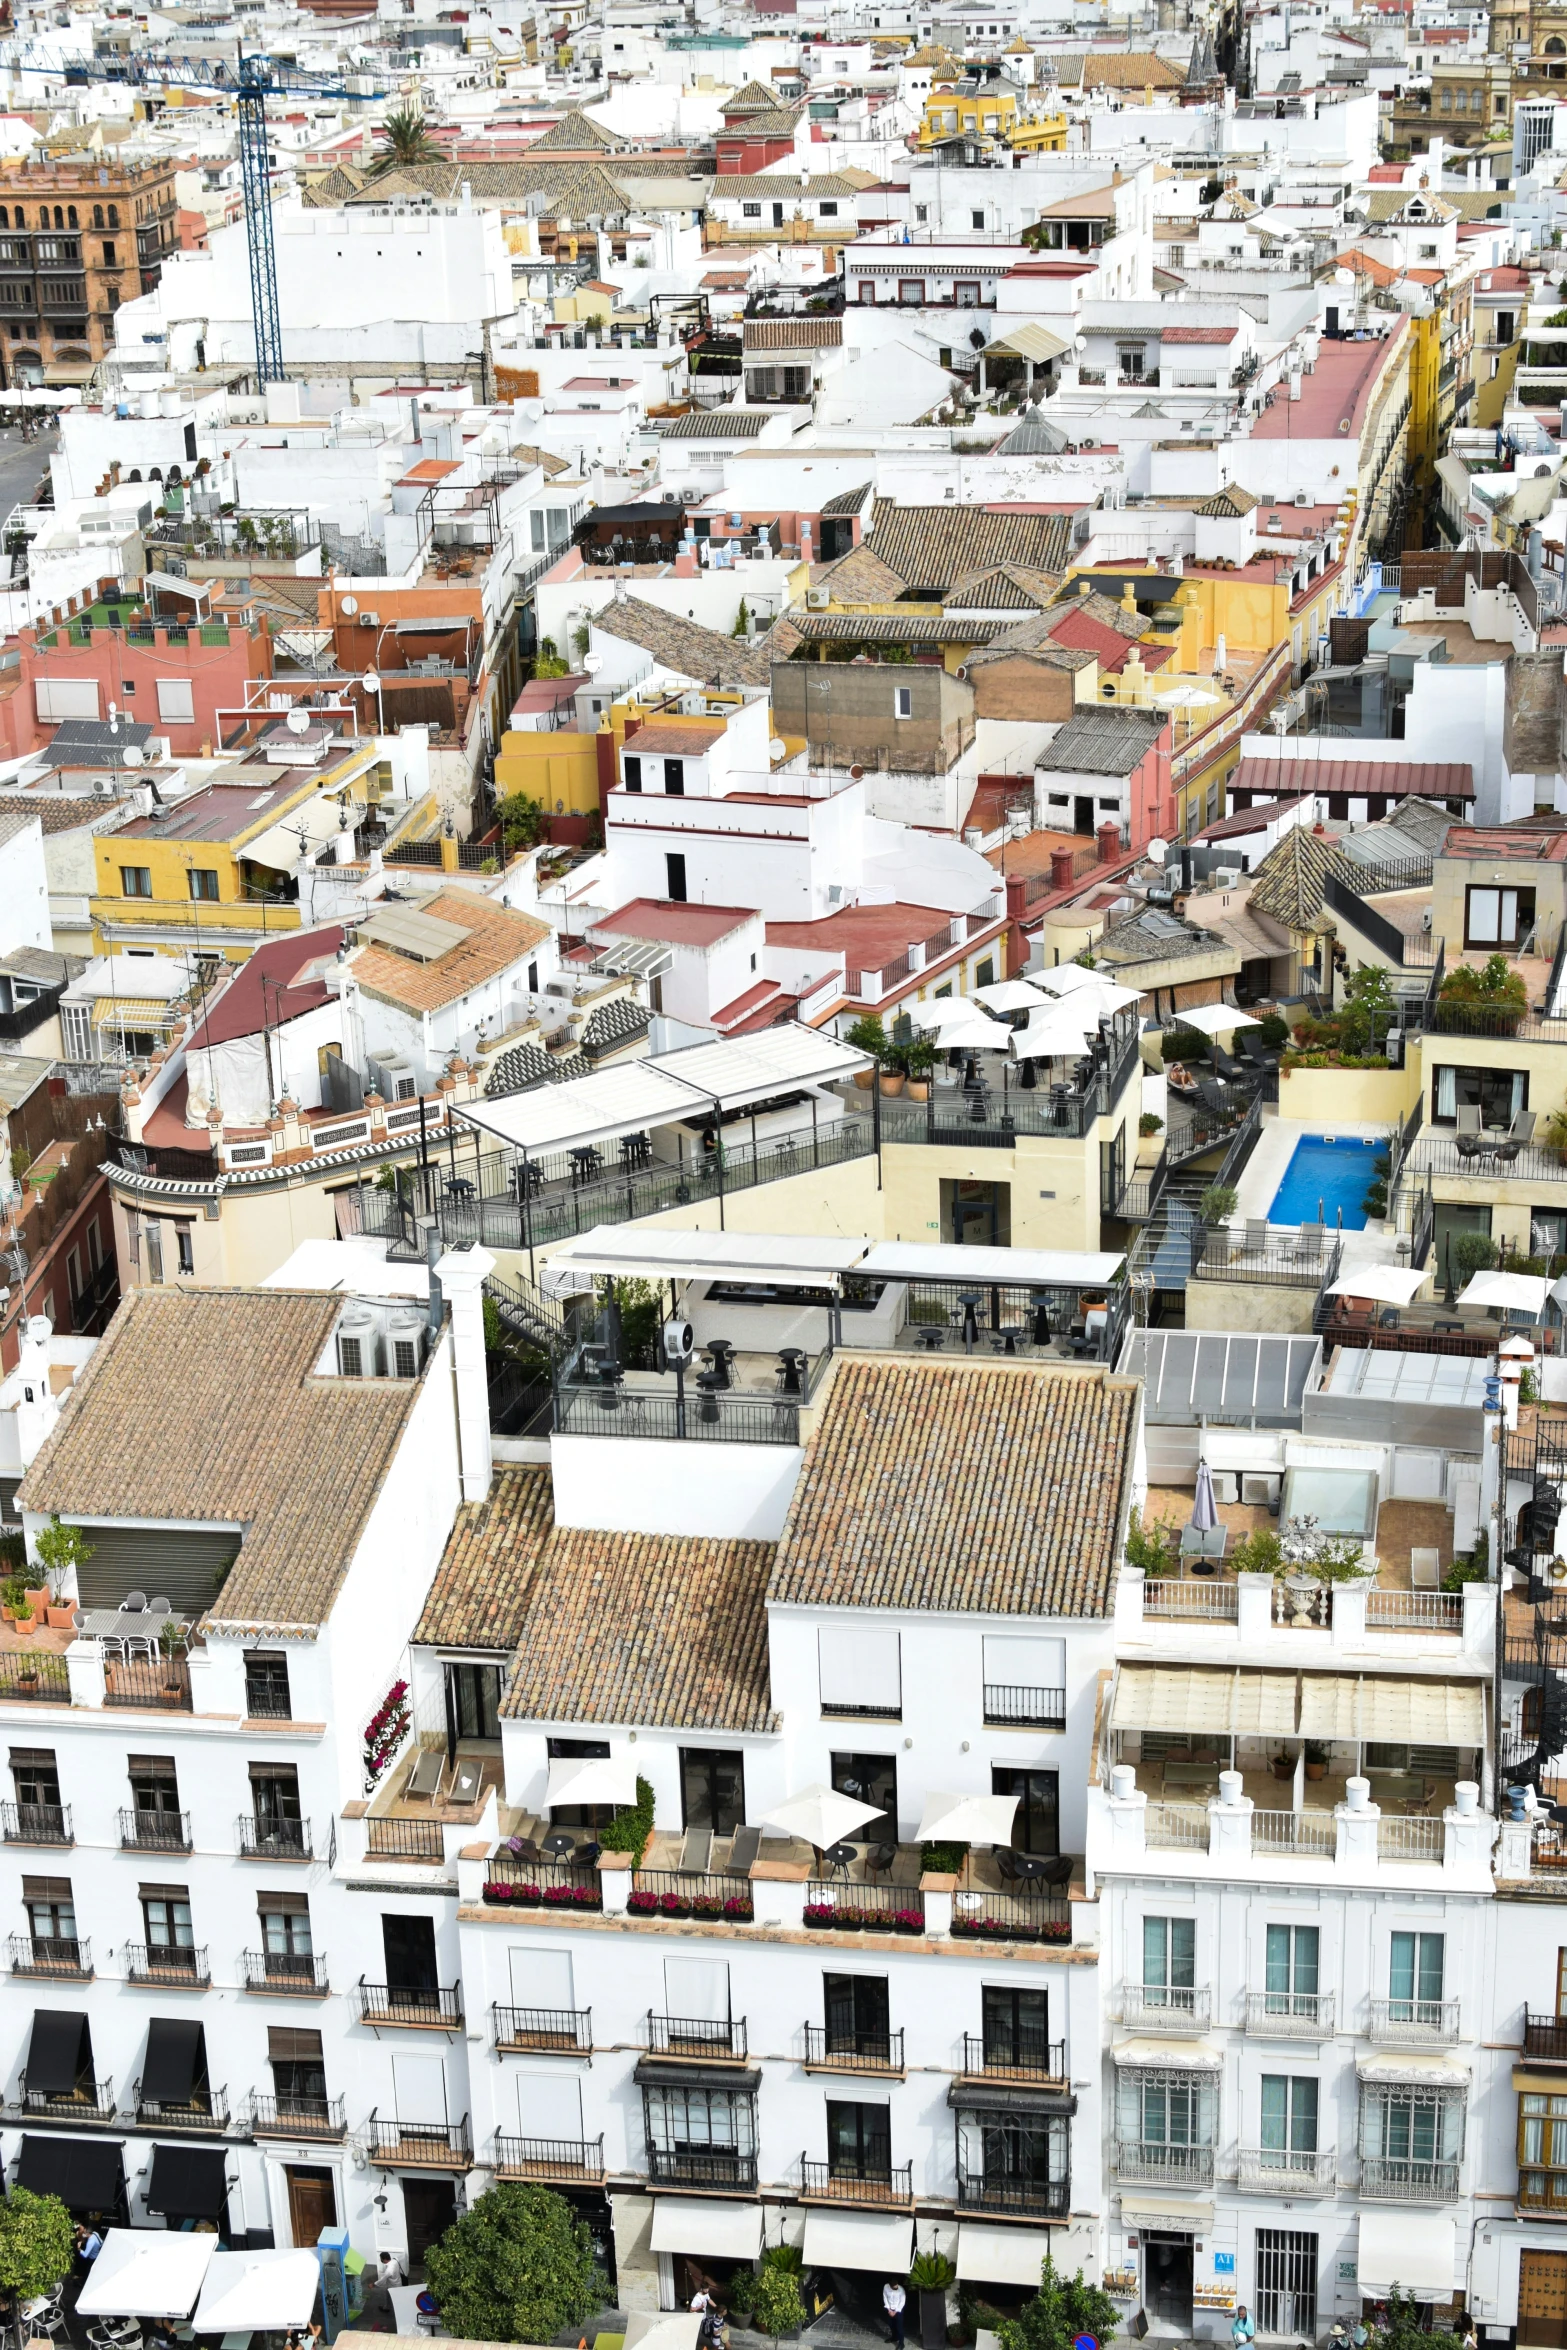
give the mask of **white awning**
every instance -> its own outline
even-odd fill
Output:
[[[546,1810],[569,1804],[635,1804],[638,1795],[635,1757],[558,1757],[551,1761],[545,1800]]]
[[[871,1248],[856,1269],[861,1274],[885,1278],[959,1281],[976,1287],[991,1283],[1046,1287],[1083,1288],[1108,1286],[1124,1262],[1123,1253],[1003,1248],[884,1241]]]
[[[1051,2240],[1047,2230],[974,2225],[966,2221],[960,2224],[956,2264],[958,2279],[1035,2288],[1039,2286],[1043,2261],[1050,2250]]]
[[[1035,321],[1029,321],[994,339],[987,348],[985,355],[1014,355],[1037,364],[1043,364],[1061,356],[1071,348],[1071,342]]]
[[[1364,1264],[1353,1269],[1329,1287],[1327,1294],[1333,1296],[1360,1297],[1401,1307],[1410,1304],[1431,1277],[1425,1269],[1374,1264]]]
[[[1178,2231],[1188,2230],[1197,2236],[1211,2231],[1215,2221],[1215,2205],[1209,2200],[1183,2196],[1175,2192],[1151,2189],[1135,2193],[1122,2190],[1120,2197],[1124,2225],[1130,2227],[1166,2225]]]
[[[1222,2069],[1222,2058],[1219,2052],[1199,2041],[1164,2040],[1149,2037],[1128,2040],[1113,2047],[1112,2056],[1116,2066],[1137,2069],[1217,2071]]]
[[[1387,2048],[1357,2063],[1357,2075],[1361,2080],[1414,2083],[1436,2087],[1467,2088],[1471,2081],[1470,2069],[1451,2053],[1397,2048]]]
[[[456,1114],[482,1131],[534,1157],[704,1115],[710,1107],[707,1099],[665,1072],[659,1062],[647,1058],[520,1094],[463,1104]]]
[[[213,2254],[191,2324],[196,2332],[214,2333],[301,2328],[307,2325],[321,2284],[320,2262],[312,2251],[271,2249]]]
[[[1113,1728],[1204,1734],[1292,1737],[1350,1741],[1372,1739],[1474,1748],[1485,1740],[1482,1682],[1367,1674],[1296,1673],[1216,1666],[1124,1665],[1119,1668],[1112,1710]]]
[[[1228,1668],[1122,1664],[1118,1673],[1112,1711],[1112,1727],[1217,1735],[1294,1736],[1298,1714],[1298,1677],[1292,1673]]]
[[[869,1244],[862,1238],[804,1237],[736,1232],[689,1231],[647,1226],[598,1226],[557,1248],[542,1271],[542,1286],[551,1296],[588,1288],[595,1276],[627,1274],[676,1281],[713,1279],[766,1281],[785,1286],[817,1287],[858,1266]]]
[[[252,840],[239,844],[239,856],[281,871],[292,871],[302,856],[312,855],[330,840],[335,840],[343,829],[338,801],[320,794],[294,808]]]
[[[826,1083],[844,1079],[869,1066],[871,1057],[829,1035],[794,1022],[729,1039],[680,1049],[657,1057],[657,1066],[730,1108],[808,1083]]]
[[[1356,2287],[1362,2298],[1384,2298],[1395,2282],[1404,2291],[1425,2300],[1448,2300],[1454,2290],[1455,2224],[1452,2214],[1392,2206],[1360,2212]]]
[[[754,2261],[762,2248],[763,2213],[761,2204],[678,2197],[655,2197],[650,2248],[656,2253],[679,2253],[689,2256],[730,2257]]]
[[[184,2319],[194,2307],[209,2265],[219,2246],[216,2235],[167,2230],[110,2228],[76,2304],[83,2317],[113,2316]]]
[[[1455,1681],[1433,1678],[1304,1674],[1301,1680],[1300,1735],[1320,1739],[1368,1739],[1473,1748],[1485,1743],[1484,1684],[1481,1680]]]
[[[810,2208],[806,2212],[803,2255],[807,2267],[813,2266],[874,2272],[901,2279],[906,2276],[913,2256],[914,2228],[912,2217]]]

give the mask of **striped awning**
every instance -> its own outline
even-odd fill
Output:
[[[98,1027],[130,1026],[142,1028],[169,1021],[178,1016],[177,1009],[165,998],[101,997],[94,1000],[93,1024]]]
[[[1240,1736],[1260,1735],[1348,1741],[1384,1740],[1463,1747],[1481,1746],[1485,1738],[1483,1685],[1477,1680],[1273,1671],[1219,1667],[1124,1664],[1118,1676],[1112,1712],[1112,1728]]]

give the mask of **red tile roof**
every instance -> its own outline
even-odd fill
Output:
[[[1230,790],[1268,791],[1288,795],[1316,792],[1364,796],[1429,797],[1437,799],[1473,798],[1476,788],[1471,765],[1337,758],[1322,760],[1245,756],[1231,780]]]
[[[753,909],[645,899],[634,900],[591,926],[596,934],[623,935],[674,944],[701,947],[713,944],[755,918]]]
[[[1162,329],[1161,339],[1164,344],[1206,345],[1224,345],[1234,340],[1238,332],[1236,327],[1178,327]]]
[[[1391,335],[1361,342],[1322,340],[1314,372],[1303,377],[1300,400],[1281,400],[1257,418],[1251,430],[1255,439],[1353,439],[1360,430],[1373,392],[1401,336],[1407,332],[1407,322],[1401,321]],[[1348,427],[1340,437],[1340,423]]]

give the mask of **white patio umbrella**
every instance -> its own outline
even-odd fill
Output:
[[[682,2312],[674,2314],[629,2312],[625,2336],[625,2350],[694,2350],[702,2321],[700,2313]]]
[[[1205,1460],[1198,1465],[1194,1502],[1189,1524],[1195,1530],[1201,1533],[1213,1531],[1219,1524],[1211,1468]]]
[[[1045,1005],[1023,1030],[1012,1032],[1011,1047],[1014,1057],[1019,1060],[1081,1055],[1088,1040],[1097,1033],[1097,1019],[1063,1004],[1058,1006]]]
[[[1040,1006],[1043,1000],[1039,988],[1026,979],[1012,978],[974,989],[971,1000],[978,1002],[994,1013],[1005,1014],[1020,1010],[1032,1010]]]
[[[1416,1297],[1428,1278],[1425,1272],[1414,1268],[1368,1263],[1350,1271],[1329,1287],[1328,1295],[1363,1298],[1399,1306],[1407,1305]]]
[[[1252,1015],[1233,1006],[1216,1004],[1192,1007],[1172,1015],[1172,1026],[1192,1030],[1210,1037],[1262,1023]]]
[[[1031,974],[1034,983],[1052,995],[1065,996],[1083,988],[1115,984],[1096,971],[1073,961],[1059,965],[1041,968]]]
[[[961,1842],[985,1846],[1010,1845],[1019,1797],[1013,1796],[951,1794],[932,1792],[927,1796],[918,1832],[918,1841]]]
[[[990,1018],[968,998],[954,998],[908,1007],[910,1019],[915,1026],[933,1033],[940,1049],[1006,1050],[1010,1031],[1006,1025]]]
[[[1481,1271],[1473,1275],[1458,1300],[1458,1304],[1490,1308],[1510,1309],[1527,1314],[1534,1320],[1542,1320],[1549,1287],[1544,1277],[1497,1271]]]
[[[762,1816],[762,1824],[774,1826],[822,1850],[849,1836],[872,1819],[881,1817],[881,1807],[848,1797],[821,1783],[815,1781]]]
[[[316,2255],[306,2249],[214,2253],[190,2324],[198,2334],[303,2328],[309,2321],[321,2283],[321,2271]]]
[[[635,1804],[637,1797],[637,1770],[633,1761],[623,1758],[574,1758],[559,1758],[551,1763],[545,1800],[546,1808],[569,1804]]]
[[[182,2231],[110,2228],[76,2304],[81,2316],[184,2319],[194,2307],[209,2265],[218,2248],[217,2235]]]
[[[1125,987],[1104,973],[1086,970],[1076,965],[1063,965],[1052,971],[1038,974],[1039,984],[1052,994],[1086,1006],[1097,1016],[1132,1007],[1141,1002],[1138,991]],[[1077,972],[1079,979],[1067,986],[1052,986],[1052,982],[1063,981],[1068,971]]]

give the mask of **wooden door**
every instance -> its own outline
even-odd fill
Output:
[[[291,2230],[295,2247],[314,2249],[322,2231],[337,2225],[336,2201],[332,2173],[328,2169],[288,2165],[287,2172]]]
[[[1563,2350],[1567,2343],[1567,2252],[1525,2250],[1521,2255],[1518,2342],[1538,2350]]]

